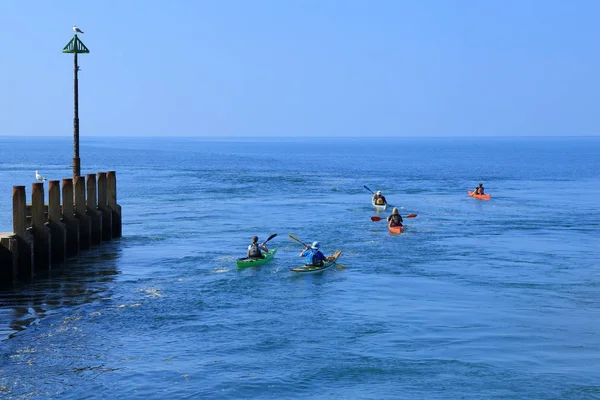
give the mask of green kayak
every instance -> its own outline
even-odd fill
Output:
[[[274,248],[267,252],[263,252],[264,258],[259,259],[247,258],[240,258],[236,260],[237,267],[241,268],[254,266],[258,266],[264,264],[273,259],[276,252],[277,252],[277,248]]]

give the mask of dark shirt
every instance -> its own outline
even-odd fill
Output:
[[[387,219],[391,226],[402,226],[402,221],[403,221],[402,217],[398,214],[391,214]]]

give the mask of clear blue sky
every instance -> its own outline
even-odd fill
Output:
[[[240,136],[447,136],[600,135],[600,1],[592,0],[406,0],[212,0],[141,0],[59,1],[3,1],[0,18],[3,53],[0,65],[0,135],[72,135],[72,55],[60,53],[72,36],[73,23],[85,31],[80,37],[92,53],[80,56],[80,105],[81,135]]]

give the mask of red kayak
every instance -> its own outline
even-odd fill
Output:
[[[391,226],[388,222],[388,230],[393,234],[401,234],[403,230],[404,227],[402,226]]]
[[[467,191],[470,196],[481,200],[490,200],[490,194],[486,194],[480,195],[476,194],[472,191],[468,191],[470,190]]]

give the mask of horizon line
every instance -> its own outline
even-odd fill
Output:
[[[209,139],[222,138],[242,139],[247,138],[272,138],[285,139],[304,138],[317,139],[321,138],[326,139],[363,139],[368,138],[381,139],[404,138],[410,139],[427,138],[479,138],[483,139],[488,138],[587,138],[600,137],[600,133],[591,135],[422,135],[418,136],[414,135],[406,136],[379,136],[375,135],[363,136],[325,136],[297,135],[287,136],[266,135],[250,136],[252,135],[235,136],[231,135],[219,136],[170,135],[80,135],[80,139],[85,138],[180,138],[193,138],[200,139],[205,138]],[[34,138],[72,138],[72,135],[40,135],[4,134],[0,134],[0,138],[25,138],[29,137]]]

